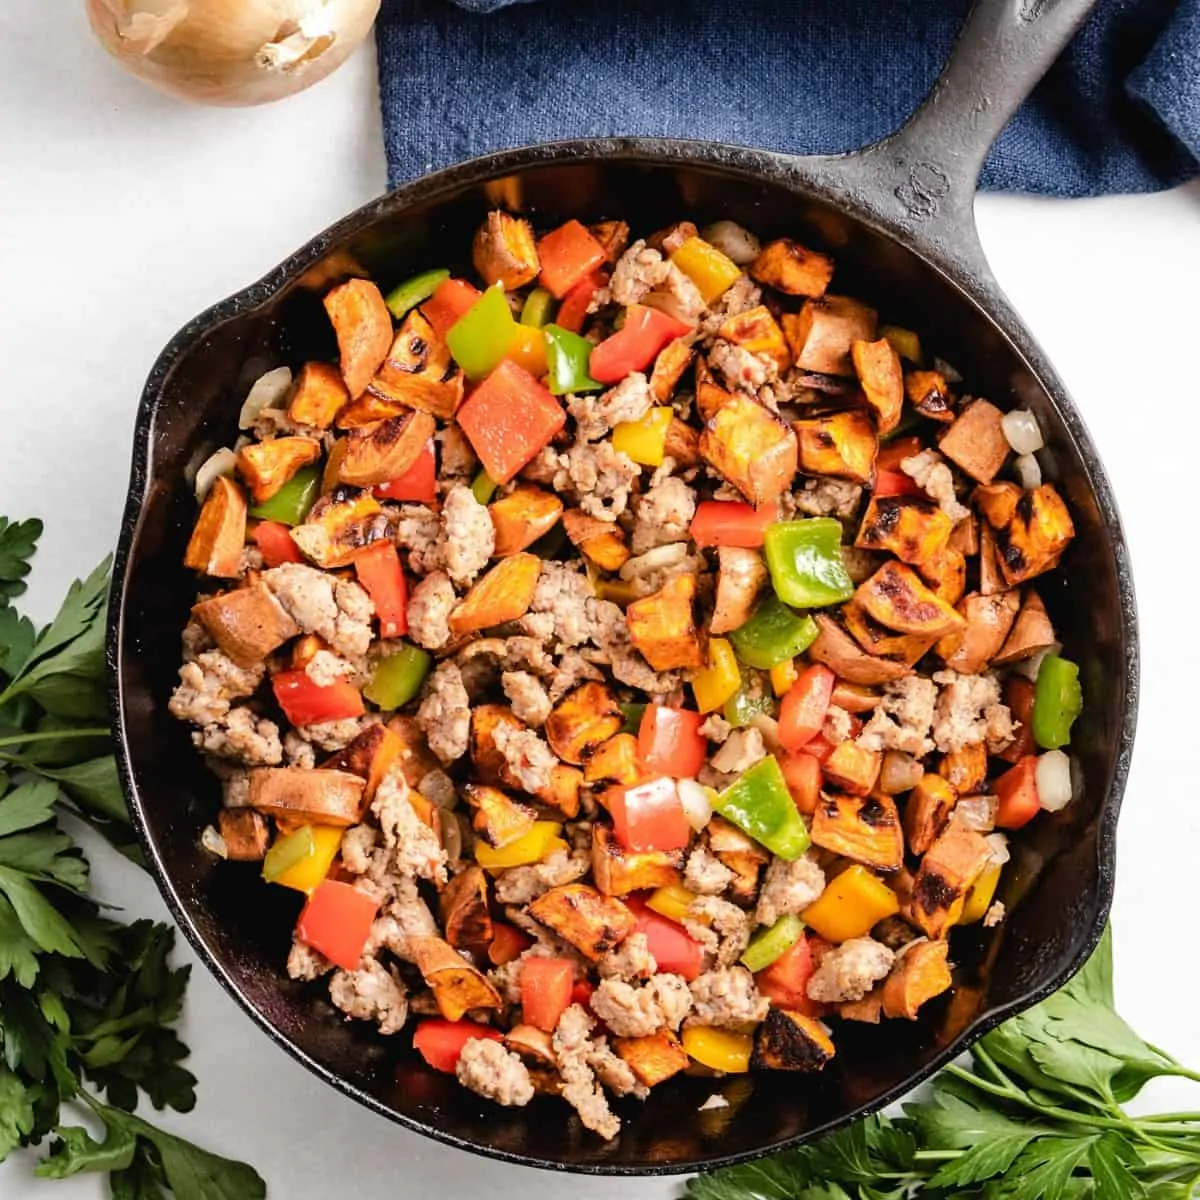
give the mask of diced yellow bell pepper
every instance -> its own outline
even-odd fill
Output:
[[[657,888],[646,902],[648,908],[677,923],[682,923],[687,916],[689,907],[696,898],[695,894],[681,884],[674,884]]]
[[[692,673],[691,682],[698,709],[701,713],[712,712],[722,707],[726,701],[736,694],[741,684],[740,668],[732,645],[727,639],[714,637],[708,640],[708,666]]]
[[[536,378],[540,379],[547,373],[548,367],[545,334],[540,328],[524,325],[518,325],[512,341],[505,357],[520,366]]]
[[[1002,865],[991,865],[983,872],[972,886],[967,894],[962,911],[957,923],[966,925],[978,922],[985,916],[993,901],[1002,872]]]
[[[770,669],[770,678],[775,697],[781,697],[787,693],[796,682],[799,675],[794,659],[788,659]]]
[[[697,235],[686,240],[670,257],[672,263],[691,279],[698,289],[706,304],[710,304],[725,292],[741,275],[741,270],[730,258]]]
[[[866,935],[877,922],[898,912],[901,904],[895,893],[861,864],[853,864],[829,882],[819,898],[801,914],[803,921],[820,936],[830,942],[839,943]]]
[[[561,837],[562,827],[558,822],[538,821],[526,834],[497,850],[480,841],[476,841],[475,856],[478,865],[492,871],[530,864],[541,861],[557,851],[570,849]]]
[[[735,1032],[714,1027],[694,1026],[684,1028],[681,1037],[683,1048],[692,1059],[711,1069],[729,1073],[744,1073],[749,1071],[753,1042],[752,1034]]]
[[[619,423],[613,428],[612,441],[614,450],[624,453],[637,463],[654,467],[661,466],[664,459],[666,438],[674,413],[670,407],[653,407],[639,420]]]
[[[308,894],[312,893],[325,878],[339,850],[344,829],[326,826],[312,826],[312,851],[274,878],[273,882]]]
[[[899,356],[918,366],[922,364],[922,346],[918,335],[912,331],[901,327],[886,325],[879,329],[879,336],[886,339]]]

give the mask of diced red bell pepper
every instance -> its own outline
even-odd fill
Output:
[[[923,448],[920,438],[915,435],[895,439],[880,448],[876,461],[876,469],[881,470],[900,472],[901,468],[901,462],[906,458],[912,457],[920,453]]]
[[[689,530],[690,536],[698,547],[731,546],[746,548],[762,548],[766,526],[778,520],[778,506],[774,503],[757,508],[742,502],[707,500],[698,505]]]
[[[325,686],[318,685],[302,669],[278,673],[272,679],[272,686],[277,702],[292,725],[306,725],[361,716],[366,711],[361,694],[355,686],[344,680]]]
[[[421,307],[421,311],[439,338],[443,339],[450,328],[459,321],[483,294],[466,280],[451,277],[439,285],[428,300]]]
[[[607,274],[600,271],[593,271],[570,289],[564,297],[555,316],[555,324],[574,333],[581,333],[587,315],[587,311],[595,292],[607,282]]]
[[[541,265],[540,282],[556,299],[563,299],[571,289],[606,261],[605,249],[581,222],[573,218],[538,240],[537,249]]]
[[[534,943],[532,937],[516,927],[500,921],[492,921],[493,937],[488,949],[488,956],[493,965],[500,966],[516,959]]]
[[[479,1039],[503,1042],[503,1035],[494,1028],[469,1020],[450,1021],[433,1017],[419,1023],[413,1035],[413,1046],[429,1066],[438,1071],[453,1074],[464,1046],[468,1041]]]
[[[805,750],[780,756],[779,763],[790,793],[799,811],[807,815],[814,813],[818,802],[822,781],[821,762]]]
[[[1008,829],[1019,829],[1029,822],[1040,810],[1036,781],[1037,755],[1028,755],[997,779],[992,787],[999,800],[996,818],[997,826]]]
[[[285,563],[302,563],[306,560],[291,536],[289,527],[281,522],[261,521],[256,525],[251,534],[262,555],[265,565],[271,568],[277,567]]]
[[[822,765],[832,754],[836,745],[822,733],[818,734],[804,745],[804,752],[816,759]]]
[[[404,475],[378,485],[372,490],[376,498],[397,501],[407,501],[429,504],[436,500],[436,465],[434,445],[430,439],[414,463]]]
[[[997,756],[1015,764],[1026,756],[1036,754],[1037,747],[1032,728],[1032,715],[1036,689],[1032,681],[1014,673],[1005,680],[1003,688],[1003,698],[1013,718],[1020,726],[1012,743]]]
[[[900,471],[877,468],[873,493],[877,497],[912,495],[919,495],[923,494],[921,490],[910,476]]]
[[[540,382],[512,361],[501,362],[464,402],[457,414],[457,420],[490,478],[497,484],[509,482],[566,424],[566,413],[562,406]]]
[[[379,539],[354,555],[354,564],[359,583],[364,587],[374,604],[381,638],[394,638],[402,636],[408,632],[407,611],[408,596],[407,584],[396,547],[390,540]]]
[[[650,703],[646,708],[639,727],[638,744],[638,756],[647,773],[671,776],[676,779],[691,779],[696,777],[706,761],[708,746],[707,740],[699,731],[704,719],[699,712]]]
[[[830,702],[836,678],[832,670],[823,664],[814,664],[801,672],[797,680],[782,699],[778,730],[780,743],[786,750],[795,751],[802,749],[821,731]]]
[[[379,908],[378,901],[347,883],[326,879],[313,892],[300,915],[295,931],[298,939],[323,955],[337,966],[347,970],[356,970]]]
[[[571,1004],[579,1004],[586,1008],[590,1008],[590,1002],[595,990],[595,986],[589,979],[579,979],[572,985]]]
[[[624,849],[637,852],[680,849],[687,846],[690,839],[691,828],[686,819],[674,779],[665,777],[627,787],[612,787],[604,794],[603,801],[612,816],[615,836]]]
[[[777,1007],[801,1012],[810,1017],[818,1014],[819,1004],[808,997],[807,986],[815,968],[811,945],[807,936],[802,935],[792,946],[767,967],[755,975],[755,981],[759,991]]]
[[[694,980],[701,972],[703,961],[702,947],[680,925],[646,907],[642,898],[630,896],[625,902],[637,920],[636,930],[645,935],[648,947],[657,964],[659,972],[678,974],[688,981]]]
[[[551,1034],[563,1013],[571,1003],[574,983],[574,965],[569,959],[533,957],[521,960],[519,980],[523,1020],[538,1029]]]
[[[693,327],[659,310],[641,304],[628,307],[623,327],[594,347],[589,360],[589,374],[600,383],[613,384],[619,382],[632,372],[645,370],[668,343],[692,331]]]

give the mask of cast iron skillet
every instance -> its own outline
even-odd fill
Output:
[[[1052,368],[1007,303],[985,264],[972,221],[973,191],[986,148],[1086,15],[1089,0],[979,0],[930,99],[899,134],[853,155],[802,159],[723,145],[649,139],[603,139],[551,144],[482,158],[404,186],[337,223],[260,281],[193,320],[166,347],[150,374],[137,419],[131,485],[116,559],[108,638],[119,769],[148,859],[177,922],[222,985],[277,1042],[329,1083],[376,1111],[447,1144],[524,1164],[579,1172],[641,1174],[683,1172],[746,1159],[826,1132],[899,1097],[995,1024],[1060,986],[1084,960],[1101,934],[1112,892],[1115,827],[1134,735],[1138,673],[1134,599],[1126,547],[1108,481],[1082,422]],[[519,203],[540,221],[625,215],[647,230],[681,217],[738,219],[764,237],[790,233],[831,249],[838,261],[836,290],[870,299],[887,319],[918,329],[929,346],[964,370],[976,392],[1035,411],[1049,440],[1043,467],[1068,497],[1079,534],[1060,572],[1042,588],[1070,655],[1083,663],[1086,703],[1076,739],[1082,796],[1055,820],[1044,816],[1021,837],[1004,897],[1011,915],[997,930],[967,929],[956,936],[957,986],[952,996],[926,1006],[921,1021],[839,1029],[837,1058],[819,1078],[764,1074],[716,1080],[680,1077],[656,1089],[646,1104],[619,1105],[626,1129],[611,1146],[582,1130],[566,1104],[542,1099],[525,1109],[498,1109],[423,1066],[402,1036],[388,1041],[340,1018],[317,987],[287,981],[282,967],[299,900],[259,882],[252,868],[218,867],[198,848],[198,832],[216,812],[217,788],[165,707],[179,661],[179,635],[196,587],[180,565],[195,509],[184,471],[232,436],[240,400],[262,369],[335,353],[318,298],[328,283],[364,266],[385,287],[466,247],[483,212],[499,198]],[[729,1106],[696,1112],[715,1091]]]

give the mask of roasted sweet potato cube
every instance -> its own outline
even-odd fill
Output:
[[[951,520],[934,501],[925,496],[907,495],[871,496],[854,544],[860,549],[889,551],[903,562],[917,566],[933,562],[947,549],[954,526]]]
[[[237,454],[237,470],[249,488],[254,502],[260,504],[271,498],[304,466],[317,460],[321,454],[321,444],[317,439],[305,436],[287,436],[264,442],[251,443],[243,447]]]
[[[856,341],[851,344],[851,359],[865,398],[875,414],[880,435],[889,433],[899,424],[904,400],[904,383],[900,358],[892,344],[885,337],[875,341]]]
[[[854,740],[847,740],[837,744],[823,764],[823,774],[829,784],[851,795],[866,796],[873,790],[882,765],[882,753],[861,748]]]
[[[927,1001],[948,990],[953,983],[948,961],[949,944],[943,940],[919,939],[908,944],[900,953],[882,988],[883,1011],[888,1018],[916,1019],[920,1007]]]
[[[227,656],[242,666],[252,666],[262,662],[283,643],[301,631],[264,583],[259,582],[208,598],[194,605],[191,612]]]
[[[583,781],[583,772],[576,767],[561,763],[557,763],[551,768],[549,784],[536,794],[539,801],[555,809],[565,817],[571,819],[577,816],[580,808],[580,791]]]
[[[582,764],[596,748],[618,733],[624,723],[624,716],[612,692],[603,684],[596,682],[587,682],[566,695],[552,711],[545,724],[545,733],[550,746],[556,755],[565,762],[577,765]]]
[[[870,688],[838,680],[835,684],[831,700],[832,704],[853,714],[871,713],[880,703],[880,694]]]
[[[332,492],[318,499],[302,524],[293,528],[292,537],[303,553],[321,568],[334,569],[348,565],[358,551],[387,532],[387,521],[378,502],[370,491],[347,485],[338,485]]]
[[[730,317],[720,326],[717,336],[740,347],[749,353],[766,358],[774,362],[781,375],[791,367],[792,357],[786,338],[771,312],[765,305],[760,305]]]
[[[625,612],[628,629],[633,644],[656,671],[665,671],[683,668],[697,668],[704,665],[704,655],[700,634],[696,626],[693,608],[696,585],[695,575],[685,574],[671,579],[657,592],[629,604]]]
[[[554,494],[532,485],[522,485],[488,505],[495,533],[494,557],[505,557],[519,553],[552,529],[563,513],[563,502]]]
[[[723,546],[717,549],[718,572],[714,608],[709,630],[713,635],[734,630],[746,622],[753,613],[758,597],[768,581],[768,571],[762,555],[757,550],[739,547]]]
[[[501,1007],[501,999],[498,992],[485,977],[445,940],[431,936],[410,936],[406,938],[405,956],[417,966],[425,982],[433,991],[440,1013],[447,1021],[458,1021],[471,1009]]]
[[[951,812],[958,799],[959,792],[946,778],[927,772],[910,792],[904,809],[904,829],[910,851],[915,854],[924,854],[944,829],[949,820]]]
[[[660,352],[655,360],[649,383],[651,395],[657,405],[665,405],[669,403],[681,378],[695,357],[695,351],[687,338],[680,338],[672,341]]]
[[[491,210],[474,236],[472,251],[473,263],[478,273],[488,285],[500,283],[506,291],[513,291],[532,281],[540,271],[540,261],[532,228],[528,221],[497,210]]]
[[[966,623],[964,629],[941,639],[935,649],[949,668],[963,674],[976,674],[985,668],[1001,648],[1016,619],[1019,606],[1019,595],[1011,590],[988,596],[975,594],[967,596],[957,606]]]
[[[995,536],[989,524],[982,521],[980,531],[980,542],[978,570],[979,574],[980,592],[983,596],[991,596],[1005,590],[1007,586],[1001,572],[995,544]]]
[[[858,1000],[842,1002],[835,1007],[840,1019],[872,1024],[879,1024],[882,1016],[883,1004],[881,987],[877,987]]]
[[[718,815],[713,815],[707,827],[710,848],[715,854],[739,853],[751,856],[761,865],[769,861],[769,854],[764,848],[731,822]]]
[[[593,749],[587,756],[583,775],[584,781],[599,788],[615,785],[629,786],[637,782],[642,776],[642,769],[638,759],[637,746],[637,737],[629,733],[618,733]]]
[[[888,871],[898,870],[903,864],[904,843],[900,820],[895,803],[891,797],[881,794],[862,797],[823,792],[813,815],[811,831],[812,842],[823,848],[873,868]]]
[[[489,910],[487,878],[482,868],[473,864],[449,881],[439,898],[439,917],[447,941],[452,947],[466,949],[474,953],[484,951],[493,938],[493,925]]]
[[[946,603],[955,606],[961,601],[966,589],[966,560],[962,554],[951,547],[947,547],[932,559],[920,565],[918,569],[935,594]]]
[[[796,421],[793,426],[799,440],[799,465],[803,472],[814,475],[829,475],[866,485],[871,481],[878,449],[878,439],[872,420],[860,410],[847,411]]]
[[[350,397],[355,399],[366,389],[385,358],[392,341],[393,325],[385,301],[377,286],[367,279],[354,278],[331,289],[324,298],[324,306],[334,328],[339,348],[340,369]]]
[[[563,514],[563,526],[569,540],[591,562],[603,569],[612,572],[618,571],[631,555],[622,529],[619,525],[590,516],[579,509],[568,509]]]
[[[816,1019],[795,1011],[772,1006],[763,1022],[756,1031],[751,1061],[752,1069],[781,1070],[810,1072],[822,1070],[835,1055],[834,1043],[823,1024]]]
[[[247,506],[245,497],[237,483],[225,476],[218,476],[213,483],[201,509],[184,555],[184,566],[217,578],[237,578],[241,572],[241,560],[246,538]]]
[[[949,542],[949,548],[956,550],[965,557],[970,557],[979,553],[980,524],[976,516],[972,515],[961,520],[955,524]]]
[[[981,515],[993,531],[1009,524],[1015,515],[1017,504],[1024,493],[1017,484],[1005,481],[977,487],[972,494],[972,500]]]
[[[462,372],[456,371],[439,381],[428,376],[390,372],[385,362],[385,371],[373,378],[367,392],[343,409],[336,422],[339,428],[358,428],[373,421],[403,414],[407,409],[417,409],[447,421],[456,414],[465,396],[465,378]]]
[[[424,733],[413,716],[397,715],[388,720],[386,728],[399,739],[399,748],[395,762],[410,787],[417,788],[430,772],[441,769],[441,763],[430,750]],[[368,777],[368,791],[372,783]]]
[[[1073,523],[1065,504],[1053,484],[1043,484],[1037,488],[1023,493],[1017,500],[1011,520],[1004,527],[994,530],[1000,569],[1010,587],[1022,583],[1055,567],[1074,534]]]
[[[999,653],[992,656],[991,661],[993,665],[1006,665],[1027,659],[1039,652],[1053,646],[1057,641],[1053,627],[1042,600],[1035,591],[1028,590],[1015,621]]]
[[[522,1057],[541,1066],[552,1068],[556,1067],[557,1061],[553,1048],[551,1034],[526,1024],[515,1026],[504,1035],[505,1046]]]
[[[330,363],[313,361],[305,363],[299,372],[288,408],[288,417],[295,423],[323,430],[329,428],[337,415],[349,401],[349,394],[338,369]]]
[[[806,248],[791,239],[785,238],[768,243],[749,268],[752,278],[788,294],[809,297],[819,297],[824,295],[834,273],[834,260],[827,255]]]
[[[463,786],[462,793],[467,804],[473,810],[472,827],[478,837],[494,848],[501,848],[515,841],[530,831],[537,817],[533,809],[513,799],[499,789],[486,784],[468,783]]]
[[[911,673],[911,667],[899,662],[876,658],[862,649],[855,641],[833,618],[821,613],[813,613],[819,635],[809,648],[809,657],[830,667],[841,680],[853,684],[869,686],[879,685]]]
[[[501,725],[516,733],[528,727],[506,706],[495,704],[482,704],[472,707],[469,742],[470,754],[477,778],[488,784],[502,783],[507,766],[507,758],[496,746],[496,729]]]
[[[677,418],[673,418],[668,428],[664,446],[664,456],[672,459],[678,468],[686,468],[698,464],[700,460],[699,435],[696,430]]]
[[[626,1062],[639,1082],[650,1089],[688,1067],[689,1058],[677,1037],[667,1029],[661,1029],[653,1034],[636,1038],[613,1038],[613,1048],[617,1055]]]
[[[634,892],[677,884],[681,882],[684,863],[684,850],[635,852],[623,849],[611,829],[595,822],[592,832],[592,873],[597,889],[606,896],[623,896]]]
[[[709,420],[734,399],[734,395],[720,386],[716,381],[704,358],[699,356],[696,360],[695,381],[696,407],[703,420]]]
[[[551,929],[593,962],[619,945],[636,928],[636,920],[632,912],[616,898],[604,895],[588,885],[575,883],[552,888],[530,904],[528,911],[533,918]]]
[[[753,904],[758,894],[760,878],[764,862],[757,854],[740,851],[722,851],[715,854],[721,863],[734,873],[734,880],[728,885],[727,892],[729,897],[733,902],[745,905]]]
[[[224,843],[227,860],[245,862],[260,861],[264,858],[270,839],[269,827],[265,817],[253,808],[223,808],[218,814],[218,830]]]
[[[437,428],[434,417],[426,412],[413,410],[402,415],[385,419],[376,424],[353,429],[348,435],[339,473],[342,482],[358,487],[372,487],[404,475],[416,461]]]
[[[988,755],[986,745],[981,742],[947,753],[938,765],[938,775],[946,779],[960,796],[970,795],[981,791],[986,780],[988,767]],[[913,847],[918,854],[924,852]]]
[[[914,571],[900,563],[888,561],[855,591],[854,600],[869,615],[889,629],[925,637],[940,637],[963,630],[967,626],[964,617],[924,585]]]
[[[856,601],[852,600],[842,606],[842,617],[846,628],[869,654],[881,659],[893,660],[908,667],[915,665],[936,643],[937,637],[897,633],[882,625],[872,617]]]
[[[453,633],[461,634],[488,628],[518,619],[528,611],[540,575],[542,562],[536,555],[522,552],[501,560],[475,583],[449,616],[449,626]]]
[[[308,823],[347,827],[358,822],[362,808],[364,779],[343,771],[294,767],[257,767],[249,770],[249,806],[269,816],[296,818]]]
[[[338,414],[334,423],[336,428],[342,430],[358,429],[367,426],[372,426],[381,421],[392,417],[403,416],[413,407],[399,400],[393,400],[373,390],[368,390],[356,400],[349,403]],[[345,439],[341,439],[337,444],[344,451],[346,443]],[[337,465],[340,470],[340,457]],[[334,472],[335,482],[338,475]]]
[[[923,856],[913,884],[909,918],[931,938],[939,938],[958,916],[968,890],[990,862],[992,849],[983,835],[952,821]]]
[[[416,791],[410,790],[408,794],[408,800],[417,818],[434,832],[440,840],[441,836],[441,811],[429,800]]]
[[[775,502],[791,485],[798,466],[797,434],[783,421],[751,397],[738,395],[722,406],[707,422],[699,443],[701,456],[752,504],[758,506]]]
[[[414,308],[405,317],[393,340],[377,377],[401,385],[407,378],[420,377],[434,381],[443,381],[452,369],[452,358],[449,348],[418,308]]]
[[[950,424],[954,419],[954,409],[955,397],[945,377],[937,370],[915,370],[907,373],[904,377],[905,392],[911,404],[920,415],[943,424]]]
[[[878,314],[861,302],[846,296],[825,295],[819,298],[806,300],[799,313],[785,313],[782,318],[784,331],[792,351],[795,365],[802,370],[832,375],[851,376],[855,373],[850,348],[855,341],[874,341]]]
[[[986,399],[974,399],[963,409],[939,441],[939,451],[967,474],[982,484],[989,484],[1003,466],[1010,452],[1010,447],[1004,433],[1002,423],[1003,413]]]
[[[623,253],[628,243],[630,231],[628,223],[622,220],[611,220],[594,224],[588,228],[592,236],[603,247],[607,262],[614,265]]]
[[[364,779],[364,799],[368,804],[372,801],[379,785],[393,767],[400,766],[402,770],[407,747],[404,738],[389,726],[377,724],[368,727],[346,746],[321,764],[323,768],[348,772]],[[415,787],[426,772],[408,782]]]

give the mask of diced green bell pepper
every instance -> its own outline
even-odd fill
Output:
[[[775,522],[767,526],[764,537],[764,550],[775,592],[784,603],[796,608],[816,608],[843,602],[851,597],[855,588],[843,562],[841,550],[842,525],[834,518],[811,518],[799,520]]]
[[[273,882],[304,859],[316,853],[316,843],[312,826],[304,825],[288,834],[277,839],[267,851],[263,860],[262,875],[266,881]]]
[[[1032,730],[1036,743],[1044,749],[1058,749],[1069,744],[1072,726],[1082,709],[1083,698],[1078,665],[1055,654],[1049,654],[1043,659],[1037,676],[1031,722]]]
[[[496,482],[488,475],[487,471],[481,469],[471,484],[471,490],[474,497],[479,504],[486,505],[490,502],[497,488]]]
[[[539,287],[532,290],[525,300],[520,317],[520,324],[542,329],[549,321],[551,313],[555,305],[554,298],[548,290]]]
[[[789,861],[799,858],[810,845],[809,835],[774,756],[767,756],[740,776],[734,783],[719,793],[714,803],[715,810],[780,858]]]
[[[381,660],[376,667],[372,679],[363,689],[364,696],[385,711],[399,709],[417,695],[432,666],[432,656],[420,648],[405,643],[400,650]]]
[[[257,519],[275,521],[291,526],[302,523],[319,495],[322,477],[322,467],[317,463],[302,468],[269,499],[248,509],[249,515]]]
[[[450,270],[443,268],[426,271],[418,274],[401,283],[386,296],[385,302],[395,320],[401,320],[410,310],[430,298],[438,286],[450,277]]]
[[[601,390],[604,385],[591,378],[588,368],[593,344],[581,336],[551,323],[544,328],[546,341],[549,381],[549,390],[555,395]]]
[[[639,703],[631,702],[617,704],[624,716],[625,720],[620,732],[638,734],[647,705],[646,703]]]
[[[769,927],[760,928],[751,939],[740,960],[743,965],[754,974],[769,966],[790,949],[804,933],[804,923],[797,914],[785,914]]]
[[[749,620],[728,635],[739,659],[751,667],[767,670],[800,654],[817,638],[818,630],[814,620],[808,615],[799,615],[785,605],[772,593],[759,601]]]
[[[768,680],[754,671],[742,672],[741,682],[737,690],[723,705],[723,716],[733,727],[740,728],[750,724],[757,715],[762,714],[773,716],[776,708],[776,701]]]
[[[512,344],[516,331],[516,324],[502,286],[498,284],[488,288],[467,312],[451,327],[446,336],[446,342],[454,359],[472,381],[483,380],[504,358]]]

